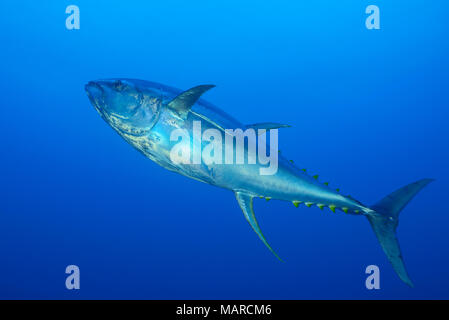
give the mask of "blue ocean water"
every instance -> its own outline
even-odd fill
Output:
[[[104,1],[73,0],[69,1],[1,1],[0,7],[1,133],[0,184],[0,299],[370,299],[449,299],[448,137],[449,85],[448,3],[444,1],[327,0],[303,1]],[[183,89],[208,82],[218,85],[204,97],[244,123],[277,122],[292,124],[292,128],[280,131],[280,150],[291,159],[365,203],[372,203],[405,184],[427,177],[436,179],[402,211],[398,233],[404,258],[415,287],[409,288],[399,280],[382,251],[366,219],[303,207],[298,209],[286,202],[256,200],[255,211],[266,237],[286,263],[279,262],[264,246],[245,220],[232,193],[168,172],[136,152],[100,118],[85,96],[84,85],[89,80],[115,77],[135,78],[155,81]],[[372,264],[381,267],[381,290],[365,289],[365,267]],[[67,290],[65,268],[74,263],[81,271],[81,290]],[[365,8],[372,3],[380,8],[381,30],[367,30]],[[80,7],[80,30],[66,30],[66,7],[73,4]]]

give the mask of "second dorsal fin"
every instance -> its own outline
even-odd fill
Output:
[[[255,130],[265,129],[266,130],[276,129],[283,128],[291,127],[290,125],[277,123],[257,123],[255,124],[251,124],[246,126],[247,128],[251,128]],[[262,135],[262,131],[258,131],[258,135]]]
[[[264,129],[268,130],[273,129],[284,128],[291,127],[291,126],[287,124],[273,123],[267,122],[265,123],[259,123],[247,125],[248,128],[259,129]]]
[[[186,118],[188,113],[190,109],[201,96],[203,94],[207,91],[216,85],[200,85],[183,92],[177,96],[171,101],[167,105],[168,107],[176,111],[182,118]]]

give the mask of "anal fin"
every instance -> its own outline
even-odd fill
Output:
[[[268,243],[263,234],[259,226],[254,213],[253,206],[253,197],[245,193],[240,192],[236,191],[235,194],[240,207],[242,210],[246,219],[262,241],[271,252],[281,261],[282,260],[271,247]]]

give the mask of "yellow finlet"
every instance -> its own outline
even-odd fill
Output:
[[[301,205],[302,201],[296,201],[296,200],[292,202],[297,209],[299,206],[300,203]]]
[[[305,202],[305,205],[310,208],[314,203],[310,202]]]
[[[348,212],[349,209],[347,207],[343,207],[342,209],[345,213],[349,213]]]
[[[335,205],[331,205],[329,206],[330,210],[332,210],[335,214],[336,210],[335,212],[336,206]]]
[[[318,206],[322,211],[325,205],[323,204],[317,204],[317,208]]]

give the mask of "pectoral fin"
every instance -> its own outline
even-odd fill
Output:
[[[170,108],[175,110],[182,118],[186,118],[188,113],[190,109],[196,102],[201,96],[203,94],[207,91],[216,85],[199,85],[181,93],[166,105]]]
[[[282,260],[274,251],[268,243],[265,238],[261,231],[255,216],[253,209],[253,197],[247,194],[240,192],[235,192],[236,197],[239,204],[244,214],[246,219],[262,241],[273,254],[281,261]]]

